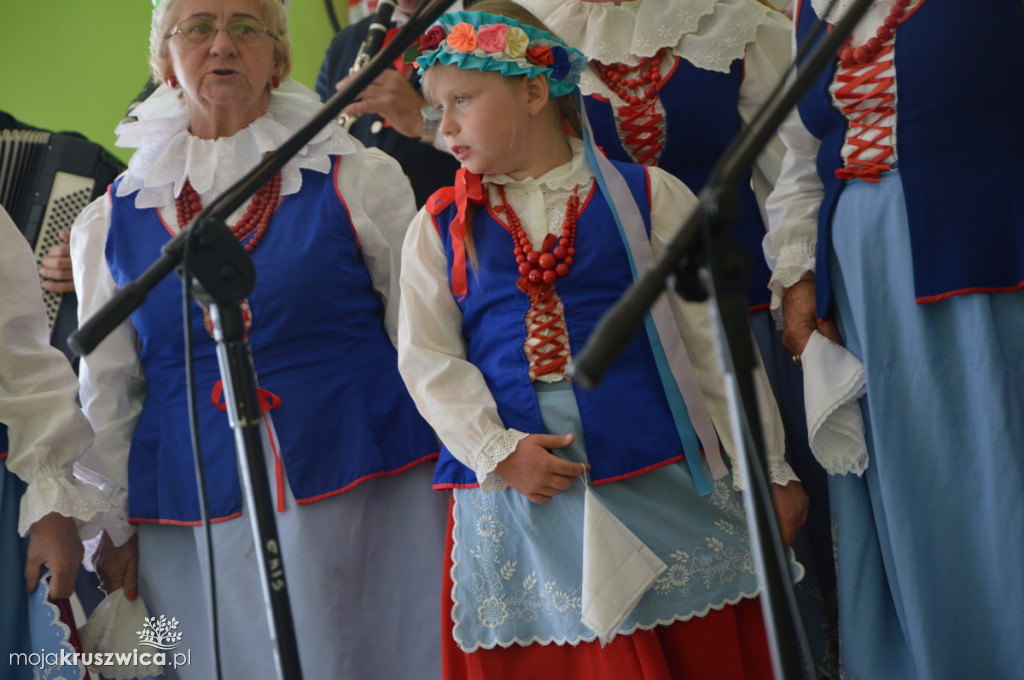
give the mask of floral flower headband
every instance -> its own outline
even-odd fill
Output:
[[[418,45],[414,45],[407,55],[415,58],[421,72],[436,63],[483,71],[498,71],[507,76],[518,75],[536,76],[543,73],[547,76],[551,97],[557,97],[571,93],[575,88],[587,63],[583,53],[569,46],[552,34],[501,15],[473,11],[446,13],[425,33]]]

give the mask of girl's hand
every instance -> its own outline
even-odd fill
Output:
[[[94,564],[101,588],[105,593],[109,594],[123,587],[126,598],[133,600],[137,597],[138,577],[138,535],[136,534],[122,546],[115,546],[105,531],[101,538],[94,557]]]
[[[562,435],[532,434],[521,440],[514,451],[496,466],[494,472],[512,488],[533,502],[540,504],[546,504],[555,496],[571,487],[577,478],[590,469],[589,465],[566,460],[551,454],[549,450],[563,448],[574,442],[574,435]]]
[[[809,498],[799,482],[792,481],[784,485],[772,484],[772,490],[776,516],[779,523],[782,541],[785,547],[789,547],[793,543],[796,533],[806,522],[808,514]]]

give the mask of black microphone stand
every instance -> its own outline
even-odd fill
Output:
[[[754,560],[763,594],[762,605],[775,676],[779,680],[812,679],[817,676],[789,572],[789,565],[774,512],[754,382],[757,360],[745,294],[750,255],[729,227],[741,210],[734,189],[776,130],[832,58],[874,0],[857,0],[803,61],[807,46],[802,46],[796,60],[802,64],[790,86],[780,83],[749,126],[734,140],[714,168],[694,210],[651,270],[643,274],[604,316],[574,363],[574,379],[583,386],[596,385],[605,371],[641,327],[645,316],[671,276],[681,297],[694,300],[713,299],[709,306],[719,359],[723,369],[739,464],[747,485],[744,502]]]
[[[193,221],[162,248],[162,256],[134,281],[127,284],[99,311],[68,337],[69,347],[78,355],[87,355],[145,301],[148,292],[166,276],[180,266],[188,250],[189,272],[178,271],[191,287],[198,302],[210,309],[230,423],[233,430],[241,480],[245,492],[257,553],[277,676],[289,680],[299,680],[302,676],[283,563],[270,496],[270,490],[260,430],[261,415],[258,402],[256,383],[240,305],[254,289],[255,272],[251,258],[227,227],[226,218],[272,177],[324,127],[334,123],[336,116],[446,10],[454,0],[431,0],[423,5],[388,45],[377,54],[344,90],[337,92],[308,123],[206,208]]]

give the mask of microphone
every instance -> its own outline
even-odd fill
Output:
[[[395,0],[379,0],[377,8],[370,23],[367,34],[353,63],[349,70],[349,76],[361,70],[380,50],[383,46],[384,40],[390,27],[390,20],[395,8]],[[347,132],[358,117],[354,115],[342,114],[338,119]]]

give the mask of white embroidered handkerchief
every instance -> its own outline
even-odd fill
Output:
[[[863,419],[858,399],[867,391],[862,363],[846,349],[814,331],[801,356],[804,380],[804,395],[810,447],[814,456],[829,474],[862,474],[869,464],[865,440]]]
[[[668,567],[651,550],[601,503],[588,484],[585,495],[583,563],[582,622],[596,632],[603,645],[613,639],[622,623],[656,579]]]

